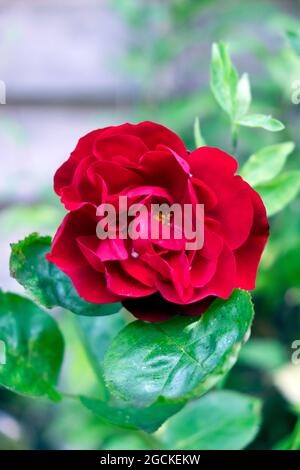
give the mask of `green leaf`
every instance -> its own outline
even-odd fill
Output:
[[[106,354],[104,361],[104,372],[108,388],[116,398],[130,406],[146,407],[155,402],[160,398],[170,402],[177,402],[199,396],[216,384],[233,365],[237,357],[241,345],[248,333],[253,317],[253,309],[250,296],[246,291],[236,290],[226,302],[220,299],[215,301],[205,314],[198,318],[194,318],[181,316],[162,323],[148,323],[140,321],[136,321],[128,325],[116,336]]]
[[[296,54],[300,56],[300,36],[298,32],[294,31],[287,31],[286,34],[289,42],[292,48]]]
[[[248,74],[244,73],[241,77],[239,81],[237,86],[236,97],[236,118],[240,118],[244,116],[248,111],[251,101],[251,91],[249,79]]]
[[[61,397],[55,389],[63,357],[64,347],[64,341],[56,322],[47,314],[29,300],[18,295],[0,291],[0,340],[5,343],[6,362],[0,365],[0,384],[13,391],[22,394],[33,396],[41,396],[45,395],[52,399],[57,399]]]
[[[196,148],[199,148],[205,146],[206,144],[201,132],[200,122],[198,117],[196,117],[194,123],[194,136],[195,144]]]
[[[286,127],[280,121],[276,119],[269,115],[257,114],[251,114],[253,115],[248,115],[243,118],[236,121],[236,123],[242,126],[250,127],[255,128],[262,128],[269,131],[274,132],[280,131],[284,129]]]
[[[113,403],[107,403],[106,401],[93,399],[82,396],[80,399],[84,406],[108,423],[123,427],[134,429],[142,429],[148,432],[154,432],[167,419],[182,408],[182,404],[171,404],[158,402],[147,408],[119,408]],[[105,317],[85,317],[81,316],[75,317],[83,335],[86,350],[88,351],[90,360],[98,376],[103,377],[102,364],[104,354],[115,335],[127,324],[122,315]]]
[[[256,435],[259,429],[261,418],[261,408],[260,401],[256,399],[236,392],[228,391],[216,391],[210,393],[198,400],[189,404],[175,416],[168,420],[162,429],[158,431],[157,435],[165,445],[165,448],[175,450],[237,450],[242,449],[250,443]]]
[[[11,245],[10,270],[12,275],[26,290],[30,292],[36,301],[47,308],[51,308],[59,306],[71,311],[76,314],[81,315],[94,316],[109,315],[118,312],[122,306],[118,303],[105,305],[94,304],[83,300],[77,293],[74,288],[70,279],[52,263],[47,261],[45,255],[51,250],[51,238],[47,236],[42,237],[34,232],[23,240]]]
[[[224,43],[220,42],[221,43],[214,43],[212,47],[211,74],[210,84],[212,92],[216,100],[223,110],[233,119],[236,112],[236,97],[238,82],[238,75],[236,70],[231,62],[227,47]]]
[[[256,191],[259,193],[266,207],[267,212],[268,216],[272,216],[281,210],[294,199],[297,195],[300,189],[300,171],[291,171],[280,174],[281,175],[269,182],[262,185],[255,186]]]
[[[270,180],[277,176],[285,165],[288,155],[293,152],[295,145],[293,142],[286,142],[281,144],[271,145],[263,148],[249,157],[249,158],[242,168],[240,174],[249,184],[253,186]]]
[[[131,429],[141,429],[147,432],[151,433],[157,430],[163,423],[168,418],[179,411],[183,406],[179,404],[173,404],[158,402],[147,408],[119,408],[102,401],[89,398],[82,396],[80,399],[83,405],[107,423]]]

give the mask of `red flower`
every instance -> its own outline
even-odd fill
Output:
[[[268,237],[269,229],[265,208],[258,194],[239,176],[234,176],[238,165],[231,156],[216,148],[202,147],[189,154],[179,137],[163,126],[148,121],[136,125],[126,124],[94,131],[80,139],[70,157],[57,171],[54,181],[54,189],[69,212],[60,226],[54,239],[51,253],[46,257],[70,277],[79,295],[87,301],[95,303],[110,303],[120,301],[137,317],[151,321],[166,319],[175,314],[200,315],[215,297],[228,298],[234,288],[254,289],[257,270],[260,258]],[[155,240],[149,235],[146,240],[118,239],[100,240],[95,233],[99,218],[95,211],[100,204],[109,203],[116,205],[119,195],[126,196],[131,203],[154,203],[204,204],[204,244],[201,249],[187,250],[183,240]]]

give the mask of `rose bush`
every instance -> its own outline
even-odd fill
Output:
[[[260,197],[241,177],[236,175],[237,163],[233,157],[216,148],[203,147],[189,153],[179,137],[167,128],[151,122],[143,122],[137,125],[127,124],[96,130],[81,138],[71,156],[56,172],[54,183],[55,190],[68,212],[57,232],[47,259],[69,276],[79,295],[91,303],[110,303],[122,301],[126,308],[139,318],[150,321],[159,321],[179,313],[191,315],[202,313],[216,296],[227,300],[235,287],[250,290],[254,288],[259,261],[268,237],[269,227],[265,209]],[[154,203],[204,204],[204,246],[200,249],[186,251],[184,238],[177,240],[152,239],[150,235],[146,240],[118,239],[100,240],[96,234],[96,227],[100,217],[96,215],[97,206],[106,203],[115,204],[120,195],[127,196],[129,203]]]
[[[254,288],[258,263],[268,236],[267,213],[270,218],[289,204],[300,191],[300,170],[283,169],[295,146],[290,140],[259,147],[259,132],[248,150],[250,155],[238,172],[236,160],[218,149],[206,147],[201,118],[211,120],[209,114],[195,119],[194,132],[196,150],[190,153],[176,135],[162,126],[148,122],[135,125],[127,124],[95,131],[82,138],[68,160],[55,175],[55,188],[68,212],[52,243],[52,236],[41,236],[35,232],[11,244],[10,273],[34,300],[0,291],[0,356],[6,360],[0,368],[0,386],[23,396],[42,397],[61,402],[72,399],[72,421],[84,419],[84,439],[97,426],[103,439],[95,448],[159,449],[164,450],[242,449],[255,439],[263,420],[263,430],[275,427],[263,411],[271,404],[238,392],[222,389],[238,383],[238,389],[251,392],[255,373],[260,379],[263,371],[277,379],[276,371],[288,366],[287,348],[292,344],[289,339],[283,348],[272,332],[272,338],[256,336],[248,346],[254,312],[251,296],[246,290]],[[211,89],[216,100],[227,116],[231,146],[236,154],[241,126],[259,127],[274,132],[284,129],[284,124],[267,114],[250,114],[251,91],[248,74],[239,75],[231,61],[226,44],[213,44],[211,68]],[[284,261],[296,260],[295,227],[285,224],[292,237],[287,238],[276,224],[268,259],[275,274]],[[275,280],[282,283],[277,293],[285,324],[288,301],[282,310],[282,301],[289,286],[296,287],[293,275],[287,284],[282,276],[270,276],[270,270],[263,269],[259,283],[261,293],[269,294],[258,303],[272,315]],[[180,225],[172,208],[175,203],[181,215],[189,202],[188,219],[200,235],[200,245],[189,245],[190,237]],[[297,425],[290,435],[267,435],[263,438],[270,448],[296,449]],[[109,238],[99,236],[106,223],[103,211],[107,204],[118,212],[117,224],[109,228]],[[155,220],[160,228],[174,228],[180,237],[153,237],[150,221]],[[124,240],[124,213],[126,222],[139,222],[142,237],[134,239],[130,230]],[[149,210],[138,215],[127,212],[132,203],[143,203]],[[167,203],[166,213],[152,213],[152,203]],[[239,384],[245,367],[251,369],[250,382]],[[258,316],[256,330],[265,334],[265,319]],[[121,302],[141,320],[134,320],[121,310]],[[84,414],[81,418],[79,404],[92,413],[90,425]],[[59,323],[48,314],[58,306],[61,310]],[[199,202],[204,206],[204,220],[195,218]],[[293,248],[280,255],[283,238]],[[263,448],[261,434],[250,448]],[[291,407],[282,399],[289,423]],[[239,357],[238,369],[225,380]],[[75,369],[71,359],[81,359]],[[274,383],[268,379],[268,385],[273,391]],[[58,412],[60,416],[64,410],[61,403]],[[85,380],[76,380],[78,372]],[[262,390],[261,396],[273,395]],[[153,321],[168,319],[160,324]]]

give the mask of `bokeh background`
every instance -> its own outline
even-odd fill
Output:
[[[300,168],[299,105],[293,104],[291,98],[293,80],[300,80],[300,59],[291,48],[286,36],[288,30],[300,30],[300,1],[275,1],[155,0],[0,0],[0,79],[6,83],[6,104],[0,106],[0,289],[22,292],[20,286],[9,276],[8,263],[10,249],[9,245],[33,231],[53,235],[64,213],[52,188],[53,173],[68,156],[80,136],[95,128],[127,121],[154,120],[166,125],[179,133],[189,148],[193,149],[193,124],[195,116],[199,117],[203,133],[208,144],[230,150],[229,128],[226,116],[220,111],[209,90],[209,70],[211,43],[222,39],[229,44],[232,58],[240,73],[249,72],[253,97],[252,111],[273,115],[285,123],[286,129],[279,133],[242,128],[237,154],[241,163],[256,150],[268,144],[289,140],[297,144],[288,164],[290,168]],[[243,350],[239,362],[227,379],[225,387],[262,397],[264,404],[262,429],[251,447],[267,449],[282,446],[293,430],[300,408],[300,367],[291,362],[293,341],[300,340],[300,196],[289,207],[271,220],[272,235],[263,260],[254,297],[256,312],[252,338]],[[126,431],[108,425],[93,416],[72,398],[54,406],[47,401],[22,398],[0,389],[0,448],[63,449],[148,449],[149,442],[143,433]],[[61,387],[78,394],[95,389],[95,378],[71,314],[56,312],[68,344]]]

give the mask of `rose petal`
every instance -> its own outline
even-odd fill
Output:
[[[232,249],[236,249],[243,244],[249,235],[253,220],[253,208],[250,195],[244,182],[239,176],[233,176],[237,168],[237,164],[235,160],[224,152],[215,148],[203,147],[189,154],[188,160],[190,164],[192,173],[195,176],[212,188],[218,199],[216,207],[207,214],[220,222],[224,238]]]
[[[143,182],[142,178],[135,172],[121,165],[115,161],[97,160],[99,161],[94,162],[89,169],[89,172],[100,176],[105,182],[107,189],[108,194],[117,194],[121,192],[125,188],[129,186],[136,185],[144,183]]]
[[[195,289],[195,292],[193,296],[193,302],[201,300],[209,296],[216,296],[221,298],[226,299],[230,296],[233,290],[236,286],[236,267],[235,258],[229,246],[225,243],[223,247],[222,251],[218,259],[218,263],[217,265],[215,274],[209,282],[203,287],[199,289]]]
[[[256,276],[260,259],[269,235],[269,225],[266,213],[266,210],[260,197],[250,186],[248,186],[254,209],[254,216],[252,228],[249,236],[246,242],[241,247],[234,251],[237,269],[237,287],[244,289],[251,290],[255,288]]]
[[[74,150],[67,161],[63,163],[57,171],[54,177],[54,189],[57,194],[60,195],[61,189],[66,186],[70,185],[73,178],[74,173],[78,164],[81,159],[92,155],[93,146],[95,141],[99,136],[108,132],[112,127],[108,127],[103,129],[98,129],[91,132],[80,138]]]
[[[113,262],[106,262],[105,265],[106,276],[107,286],[109,290],[118,295],[124,297],[141,297],[152,294],[156,290],[154,287],[150,287],[136,280],[135,280],[122,269],[119,263]]]
[[[89,171],[94,161],[94,157],[86,157],[79,162],[75,171],[71,183],[67,186],[61,188],[61,200],[62,202],[68,210],[75,210],[80,208],[84,203],[92,203],[98,206],[106,196],[106,186],[104,183],[102,178],[89,178]]]
[[[146,263],[143,262],[139,259],[135,257],[130,257],[125,260],[120,262],[121,265],[124,271],[133,278],[133,283],[135,279],[149,287],[155,287],[155,277],[153,272]],[[132,252],[138,256],[138,254],[134,251]]]
[[[90,265],[94,269],[99,272],[104,272],[104,266],[101,260],[97,255],[97,251],[99,244],[99,239],[94,235],[88,235],[84,236],[80,236],[76,238],[77,243],[83,255]]]
[[[204,204],[205,213],[207,211],[208,211],[212,210],[217,204],[218,203],[218,199],[216,193],[206,184],[202,181],[201,182],[198,178],[192,177],[191,180],[194,189],[197,197],[197,202],[200,204]]]
[[[141,176],[142,174],[144,179],[148,184],[166,188],[168,192],[172,197],[175,202],[181,201],[184,195],[188,180],[188,176],[176,159],[175,159],[173,154],[169,152],[159,150],[161,151],[150,151],[144,154],[140,161],[140,166]]]
[[[97,303],[110,303],[119,301],[120,297],[112,293],[107,289],[104,274],[96,271],[89,264],[79,247],[75,238],[93,233],[95,229],[95,220],[94,207],[87,205],[78,210],[68,214],[59,228],[53,241],[51,253],[46,255],[47,260],[53,263],[67,275],[69,276],[80,297],[90,302]]]
[[[190,272],[192,285],[197,288],[202,287],[208,283],[214,275],[217,267],[218,259],[216,258],[212,260],[208,260],[201,256],[200,252],[197,251],[192,263]]]
[[[71,270],[81,266],[87,264],[80,250],[76,241],[77,237],[86,235],[95,234],[96,226],[96,212],[94,207],[90,205],[85,205],[80,209],[66,215],[56,234],[52,243],[52,250],[48,257],[48,259],[56,264],[55,260],[59,261],[61,269]]]
[[[148,147],[143,143],[141,139],[135,136],[131,135],[115,135],[110,137],[101,137],[96,140],[94,144],[93,150],[93,154],[98,158],[111,161],[115,158],[120,156],[124,158],[124,163],[127,160],[137,162],[142,155],[148,151]]]
[[[201,256],[209,260],[213,260],[218,258],[223,248],[224,242],[223,238],[216,231],[216,226],[215,222],[211,219],[205,219],[204,232],[204,243],[202,248],[200,251]]]
[[[113,303],[118,302],[122,300],[122,296],[117,295],[114,293],[110,292],[107,286],[105,275],[102,273],[96,272],[94,269],[87,265],[86,267],[82,268],[77,272],[65,273],[70,277],[73,284],[80,297],[89,302],[93,303],[102,304]]]
[[[238,167],[238,165],[235,159],[223,151],[217,148],[209,147],[205,146],[195,150],[188,155],[187,160],[189,162],[191,170],[193,176],[205,182],[207,178],[212,179],[216,175],[221,175],[221,177],[228,177],[234,175]]]
[[[159,145],[165,145],[175,151],[179,155],[184,157],[188,154],[185,146],[181,139],[173,132],[167,128],[159,124],[148,121],[135,125],[134,133],[140,137],[143,142],[147,145],[150,150],[154,150]]]

